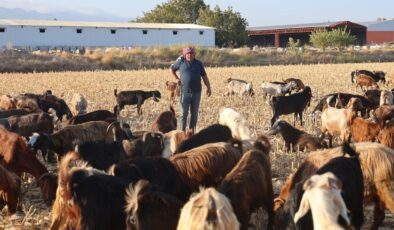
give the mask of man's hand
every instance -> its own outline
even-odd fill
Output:
[[[211,95],[211,89],[209,88],[208,87],[206,93],[209,98]]]

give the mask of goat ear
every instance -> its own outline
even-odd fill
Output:
[[[307,179],[309,180],[306,180],[303,186],[304,191],[306,191],[312,188],[313,184],[313,181],[311,179]]]
[[[340,189],[338,190],[342,189],[342,184],[341,180],[334,178],[330,178],[332,177],[328,178],[328,186],[330,189],[334,188],[336,189]]]
[[[299,219],[303,217],[309,210],[310,209],[310,205],[307,196],[308,196],[308,192],[305,192],[302,198],[299,209],[295,214],[294,217],[294,223],[297,223]]]

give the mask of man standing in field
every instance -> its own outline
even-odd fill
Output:
[[[177,80],[181,87],[180,103],[181,113],[181,130],[184,131],[186,130],[186,124],[189,108],[191,114],[189,128],[194,134],[198,117],[198,113],[201,95],[202,87],[201,82],[201,78],[203,79],[204,83],[207,88],[206,92],[208,97],[211,96],[211,92],[210,83],[207,76],[205,69],[201,61],[195,59],[195,49],[191,47],[187,47],[183,49],[182,56],[178,58],[175,64],[171,65],[170,69],[172,74]],[[180,74],[179,78],[176,72],[179,70]]]

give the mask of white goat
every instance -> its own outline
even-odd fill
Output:
[[[389,90],[382,90],[380,96],[380,106],[387,105],[393,105],[394,95],[393,97],[393,92]]]
[[[217,230],[239,230],[240,225],[234,213],[230,202],[226,196],[220,193],[213,188],[209,188],[203,189],[197,194],[193,194],[188,202],[182,208],[177,228],[177,230],[202,230],[206,229]]]
[[[329,136],[329,147],[332,147],[332,136],[339,134],[342,141],[349,141],[350,137],[350,133],[351,123],[353,119],[356,115],[355,109],[360,105],[359,99],[355,98],[351,98],[347,104],[346,108],[339,109],[332,107],[324,108],[321,117],[321,125],[322,139],[327,133]],[[328,100],[327,106],[329,106],[329,102]]]
[[[300,206],[294,217],[294,222],[297,223],[299,219],[305,215],[310,209],[312,213],[313,223],[314,230],[337,229],[345,229],[337,223],[338,215],[341,215],[349,227],[350,221],[347,211],[347,208],[341,194],[342,183],[333,173],[329,172],[321,175],[313,175],[304,183],[303,187],[305,191],[301,200]]]
[[[251,132],[249,128],[249,126],[247,122],[242,115],[233,109],[231,108],[222,108],[220,109],[219,122],[221,125],[225,125],[229,127],[232,133],[232,136],[239,139],[244,140],[250,140],[251,138]]]
[[[242,97],[242,96],[246,95],[248,96],[252,96],[254,95],[253,86],[251,82],[249,83],[245,81],[236,79],[233,79],[229,78],[228,80],[228,84],[227,86],[228,90],[225,95],[227,96],[236,94]]]
[[[283,85],[281,84],[272,83],[268,82],[263,82],[262,85],[261,85],[264,98],[268,95],[270,100],[272,96],[281,96],[291,92],[292,90],[297,88],[298,87],[296,82],[295,81],[291,81]]]
[[[70,108],[74,116],[76,115],[88,113],[87,112],[88,103],[86,99],[82,94],[78,93],[74,93],[74,94],[71,101],[71,106]]]

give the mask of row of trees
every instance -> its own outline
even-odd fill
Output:
[[[246,19],[242,17],[240,13],[235,11],[230,7],[224,10],[220,9],[220,7],[216,6],[212,9],[201,0],[171,0],[156,6],[154,9],[148,12],[144,12],[142,17],[136,19],[136,22],[157,23],[190,23],[213,27],[216,29],[216,46],[223,47],[240,47],[246,45],[248,40],[246,29],[248,25]]]

